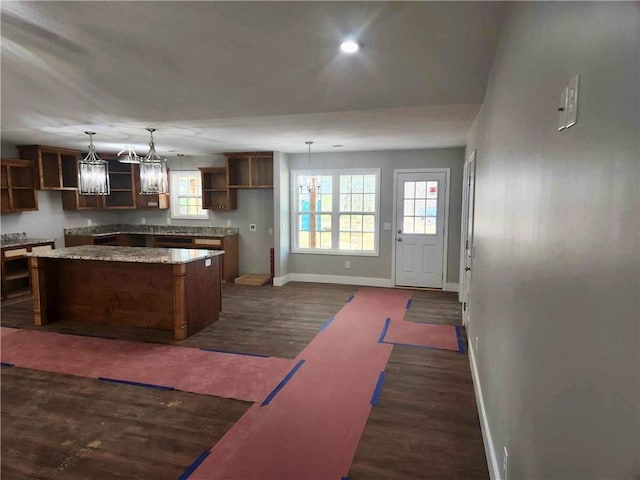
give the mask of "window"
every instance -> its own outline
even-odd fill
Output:
[[[171,197],[171,218],[196,219],[209,219],[209,211],[202,209],[202,194],[201,175],[199,171],[170,171],[171,187],[170,193]]]
[[[313,171],[292,171],[292,197],[293,253],[316,253],[362,255],[378,255],[379,195],[380,169],[357,170]]]

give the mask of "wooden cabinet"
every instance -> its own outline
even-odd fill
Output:
[[[38,210],[37,194],[36,189],[36,176],[33,162],[28,160],[3,160],[0,161],[0,175],[1,193],[0,204],[2,213],[11,213]]]
[[[121,163],[116,160],[107,160],[109,163],[109,184],[112,192],[108,195],[80,195],[77,189],[71,190],[63,190],[62,195],[62,206],[63,210],[95,210],[99,209],[114,210],[120,210],[133,209],[138,207],[138,199],[144,195],[138,195],[138,186],[140,183],[137,165],[129,163]]]
[[[186,248],[216,250],[225,250],[222,260],[221,269],[222,280],[228,283],[232,283],[239,274],[238,234],[219,237],[196,237],[180,235],[157,235],[152,237],[152,246],[166,248]]]
[[[27,253],[55,249],[54,242],[45,242],[47,243],[29,244],[1,248],[1,274],[2,300],[19,296],[31,294],[31,287],[29,267]]]
[[[221,263],[222,280],[231,283],[239,276],[239,249],[238,234],[219,236],[207,236],[135,233],[119,233],[118,232],[88,235],[65,235],[65,247],[69,247],[81,245],[138,246],[142,247],[148,244],[147,238],[150,238],[151,247],[166,248],[185,248],[219,250],[225,250]]]
[[[136,208],[141,209],[155,209],[159,210],[164,209],[168,209],[170,205],[170,197],[169,193],[163,194],[140,194],[140,184],[139,165],[134,165],[134,177],[136,193]]]
[[[34,145],[17,146],[21,159],[30,160],[36,165],[37,170],[38,188],[45,190],[58,190],[77,189],[78,185],[78,177],[77,164],[80,152],[76,150],[64,149],[59,148]]]
[[[209,167],[200,169],[202,180],[202,201],[203,209],[229,211],[237,209],[237,191],[230,189],[227,183],[227,169],[223,167]]]
[[[135,187],[135,179],[134,164],[126,163],[121,163],[116,160],[108,160],[110,188],[110,194],[103,197],[103,208],[108,209],[136,209],[137,191]]]
[[[225,153],[227,168],[227,184],[230,189],[241,188],[273,188],[273,152],[243,152],[241,153]]]

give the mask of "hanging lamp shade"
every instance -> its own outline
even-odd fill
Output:
[[[161,158],[156,152],[153,136],[154,128],[147,128],[151,135],[149,145],[150,149],[147,155],[139,160],[140,174],[140,194],[161,194],[168,193],[168,184],[166,160]]]
[[[86,132],[89,135],[90,141],[88,153],[84,159],[78,161],[78,193],[82,195],[110,195],[110,190],[108,167],[108,163],[104,160],[100,159],[96,152],[92,141],[92,137],[96,132]]]

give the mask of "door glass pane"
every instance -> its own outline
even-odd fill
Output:
[[[426,203],[426,215],[429,216],[437,216],[437,200],[427,200]]]
[[[425,234],[425,217],[415,217],[415,233],[418,234]]]
[[[425,211],[426,207],[425,204],[425,200],[416,200],[415,203],[415,216],[425,216],[426,212]]]
[[[404,211],[403,215],[406,216],[413,216],[414,214],[414,200],[411,199],[407,200],[405,198],[404,203]]]
[[[433,199],[437,199],[438,193],[438,182],[436,181],[428,181],[427,184],[427,194],[426,198]]]
[[[415,198],[415,182],[409,181],[405,181],[404,184],[404,198]]]
[[[424,181],[420,181],[415,183],[415,197],[418,198],[425,198],[426,196],[426,183],[428,183]]]
[[[403,233],[409,234],[414,233],[414,217],[404,217],[403,222]]]
[[[434,217],[426,217],[426,229],[425,233],[428,234],[432,234],[432,235],[436,234],[436,218]]]

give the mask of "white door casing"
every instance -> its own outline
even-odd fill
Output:
[[[448,187],[447,183],[448,172],[444,170],[435,171],[397,171],[395,189],[396,195],[394,220],[395,284],[399,286],[442,288],[445,259],[445,245],[446,235]]]
[[[465,170],[467,174],[465,178],[465,188],[466,192],[465,199],[465,226],[464,224],[465,236],[463,240],[464,249],[460,264],[464,267],[464,276],[461,277],[463,284],[463,324],[468,327],[470,322],[470,299],[472,268],[473,263],[474,249],[473,235],[474,231],[474,211],[475,189],[475,162],[476,152],[475,149],[469,157]]]

